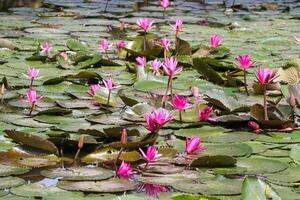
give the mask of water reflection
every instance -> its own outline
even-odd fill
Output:
[[[42,2],[42,0],[0,0],[0,9],[1,11],[5,11],[9,9],[9,8],[16,7],[30,7],[37,8],[41,6]]]

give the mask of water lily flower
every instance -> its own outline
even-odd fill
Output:
[[[172,190],[168,187],[163,185],[152,184],[144,183],[139,187],[139,191],[144,191],[148,196],[157,197],[160,193],[165,192],[169,192]]]
[[[241,56],[237,56],[236,60],[239,61],[240,66],[244,71],[244,84],[245,90],[248,96],[249,96],[248,87],[247,89],[246,73],[247,75],[246,70],[249,68],[255,65],[256,63],[251,60],[251,56],[247,54]]]
[[[131,168],[131,164],[129,163],[127,163],[123,161],[122,162],[117,172],[118,177],[122,178],[129,179],[135,174],[137,173]]]
[[[192,86],[191,89],[192,94],[195,98],[196,100],[196,104],[198,104],[200,95],[200,92],[199,87],[195,86]]]
[[[171,45],[171,41],[170,40],[166,38],[162,38],[160,41],[160,45],[167,51],[169,51],[169,49]]]
[[[136,57],[136,59],[135,59],[138,66],[141,67],[145,67],[147,62],[146,59],[146,57]]]
[[[177,39],[179,32],[181,32],[183,28],[183,21],[181,19],[177,19],[175,23],[175,25],[171,25],[171,26],[176,32],[175,36],[176,36]]]
[[[59,54],[66,62],[68,59],[68,54],[66,52],[62,52]]]
[[[103,83],[108,90],[109,92],[107,101],[106,108],[108,111],[108,108],[111,96],[112,90],[116,88],[121,87],[115,84],[114,83],[112,78],[110,76],[108,79],[104,80],[102,80]]]
[[[208,120],[211,116],[213,112],[213,108],[209,106],[205,107],[204,109],[200,110],[199,111],[199,119],[203,121],[204,121]]]
[[[257,123],[253,121],[249,121],[248,124],[248,125],[254,132],[258,134],[259,133],[263,131]]]
[[[106,39],[102,39],[100,42],[100,49],[104,51],[104,52],[108,50],[109,46],[109,41]]]
[[[263,86],[264,90],[264,119],[267,120],[268,120],[267,105],[267,98],[266,100],[267,94],[266,96],[267,85],[272,82],[275,77],[275,74],[272,69],[266,68],[259,68],[256,72],[255,74],[257,79],[262,86]]]
[[[44,97],[40,96],[37,96],[37,94],[36,90],[31,89],[26,93],[27,99],[27,101],[31,103],[31,109],[29,115],[31,115],[33,111],[37,101],[41,100]]]
[[[163,7],[164,10],[169,7],[170,3],[169,0],[160,0],[160,4],[162,8]]]
[[[173,119],[173,115],[166,110],[162,108],[158,108],[160,109],[156,109],[149,113],[145,115],[146,122],[147,124],[146,128],[153,133],[157,133],[165,124],[169,122]]]
[[[149,146],[146,153],[140,148],[139,149],[143,157],[147,162],[152,162],[154,161],[159,157],[161,156],[159,155],[157,150],[156,147],[152,146]]]
[[[97,91],[100,87],[100,85],[98,84],[93,84],[89,86],[89,93],[91,96],[95,96]]]
[[[29,68],[27,71],[27,77],[32,80],[38,77],[39,74],[39,70],[34,68]]]
[[[143,28],[144,32],[148,32],[149,30],[153,28],[153,26],[152,26],[154,21],[148,18],[141,18],[143,19],[139,19],[137,22],[137,24],[142,30]]]
[[[156,58],[153,62],[152,60],[151,67],[151,68],[153,72],[153,74],[158,76],[159,74],[160,76],[160,69],[162,65],[161,61],[157,59]]]
[[[216,48],[220,46],[222,42],[222,38],[218,35],[212,35],[210,39],[211,47],[212,48]]]
[[[300,45],[300,35],[296,36],[294,36],[295,42]]]
[[[197,154],[203,151],[207,150],[207,148],[202,146],[201,141],[201,139],[197,137],[192,137],[194,138],[186,138],[186,143],[185,150],[187,154]]]
[[[179,116],[181,122],[182,120],[182,111],[190,107],[190,104],[188,104],[188,98],[187,98],[183,96],[175,95],[172,100],[171,104],[173,107],[175,109],[179,111]]]
[[[46,42],[40,45],[41,50],[41,54],[46,55],[47,55],[51,52],[52,48],[53,47],[49,44],[51,43]]]
[[[119,50],[123,49],[126,45],[126,44],[124,40],[119,40],[121,41],[117,41],[116,44],[118,50]]]

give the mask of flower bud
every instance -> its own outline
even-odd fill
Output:
[[[83,147],[84,143],[84,135],[80,135],[80,137],[78,143],[78,148],[81,149]]]
[[[127,132],[125,128],[122,130],[121,139],[121,143],[123,146],[127,144]]]

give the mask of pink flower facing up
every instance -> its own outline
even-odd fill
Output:
[[[136,60],[137,65],[140,67],[145,67],[147,60],[146,62],[146,57],[137,57]]]
[[[117,172],[118,177],[128,179],[132,178],[133,175],[137,173],[131,168],[131,164],[129,163],[125,163],[123,160]]]
[[[259,68],[256,72],[255,74],[257,79],[261,85],[266,85],[270,83],[274,78],[275,75],[272,69],[266,68]]]
[[[148,32],[149,30],[153,28],[153,20],[152,20],[148,18],[141,18],[143,19],[139,19],[137,22],[137,24],[142,30],[143,28],[144,32]]]
[[[36,79],[37,78],[39,74],[39,70],[34,68],[29,68],[27,71],[27,77],[32,80]]]
[[[157,150],[156,147],[153,146],[149,146],[146,153],[140,148],[139,149],[142,155],[147,162],[152,162],[154,161],[159,157],[161,156],[159,155]]]
[[[176,38],[178,36],[179,32],[181,32],[183,29],[183,21],[181,19],[177,19],[175,23],[175,25],[171,25],[171,26],[176,32]]]
[[[169,49],[171,45],[171,41],[169,39],[165,38],[164,38],[160,40],[160,45],[167,51],[169,51]]]
[[[35,103],[43,98],[44,97],[40,96],[37,96],[37,94],[36,90],[31,89],[26,93],[27,99],[27,101],[31,103],[32,104],[37,104]]]
[[[152,60],[151,67],[151,68],[153,72],[153,74],[159,76],[160,74],[160,69],[162,65],[161,61],[157,59],[156,58],[153,62]]]
[[[171,104],[173,107],[175,109],[181,112],[181,111],[186,109],[190,107],[190,105],[188,103],[188,98],[183,96],[175,95],[173,99],[172,100]]]
[[[170,5],[170,4],[169,0],[160,0],[160,1],[161,8],[162,6],[164,10],[168,8]]]
[[[294,36],[295,42],[300,45],[300,35],[296,36]]]
[[[41,51],[42,54],[46,54],[47,55],[51,52],[52,48],[52,46],[47,42],[44,43],[40,45]]]
[[[202,144],[200,143],[202,143],[200,138],[196,137],[192,138],[186,138],[186,145],[185,150],[187,154],[197,154],[203,151],[207,150],[207,148],[202,146]]]
[[[100,87],[100,85],[98,84],[93,84],[89,86],[89,93],[91,96],[95,96],[97,91]]]
[[[117,85],[114,83],[112,78],[110,77],[105,80],[103,80],[102,79],[103,83],[108,90],[112,90],[120,87],[121,86]]]
[[[148,196],[157,197],[160,193],[164,192],[168,192],[172,190],[169,187],[162,185],[153,184],[143,183],[139,188],[140,191],[144,191]]]
[[[208,106],[202,110],[199,110],[199,119],[203,121],[204,121],[208,120],[211,116],[213,112],[213,108],[209,106]]]
[[[237,58],[236,59],[239,63],[241,68],[246,70],[247,69],[255,65],[257,63],[251,60],[251,56],[247,54],[244,55],[235,57]]]
[[[107,51],[109,47],[109,43],[107,39],[102,39],[100,42],[100,49],[105,52]]]
[[[210,39],[211,48],[216,48],[220,46],[222,42],[222,38],[218,35],[212,35]]]
[[[158,108],[160,109],[157,109],[152,112],[145,115],[146,122],[147,124],[146,128],[153,133],[157,133],[160,129],[161,128],[167,123],[173,119],[173,115],[166,110],[162,108]]]
[[[116,44],[118,50],[119,50],[123,49],[126,45],[125,41],[121,40],[122,41],[117,41]]]
[[[173,76],[172,77],[176,75],[182,71],[184,69],[181,67],[177,67],[177,65],[178,63],[176,58],[174,57],[169,57],[171,58],[166,58],[163,63],[162,65],[165,73],[169,76]]]

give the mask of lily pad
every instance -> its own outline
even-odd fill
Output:
[[[25,184],[26,182],[25,180],[21,178],[8,176],[9,177],[6,177],[0,178],[0,189],[4,189],[18,186]]]

